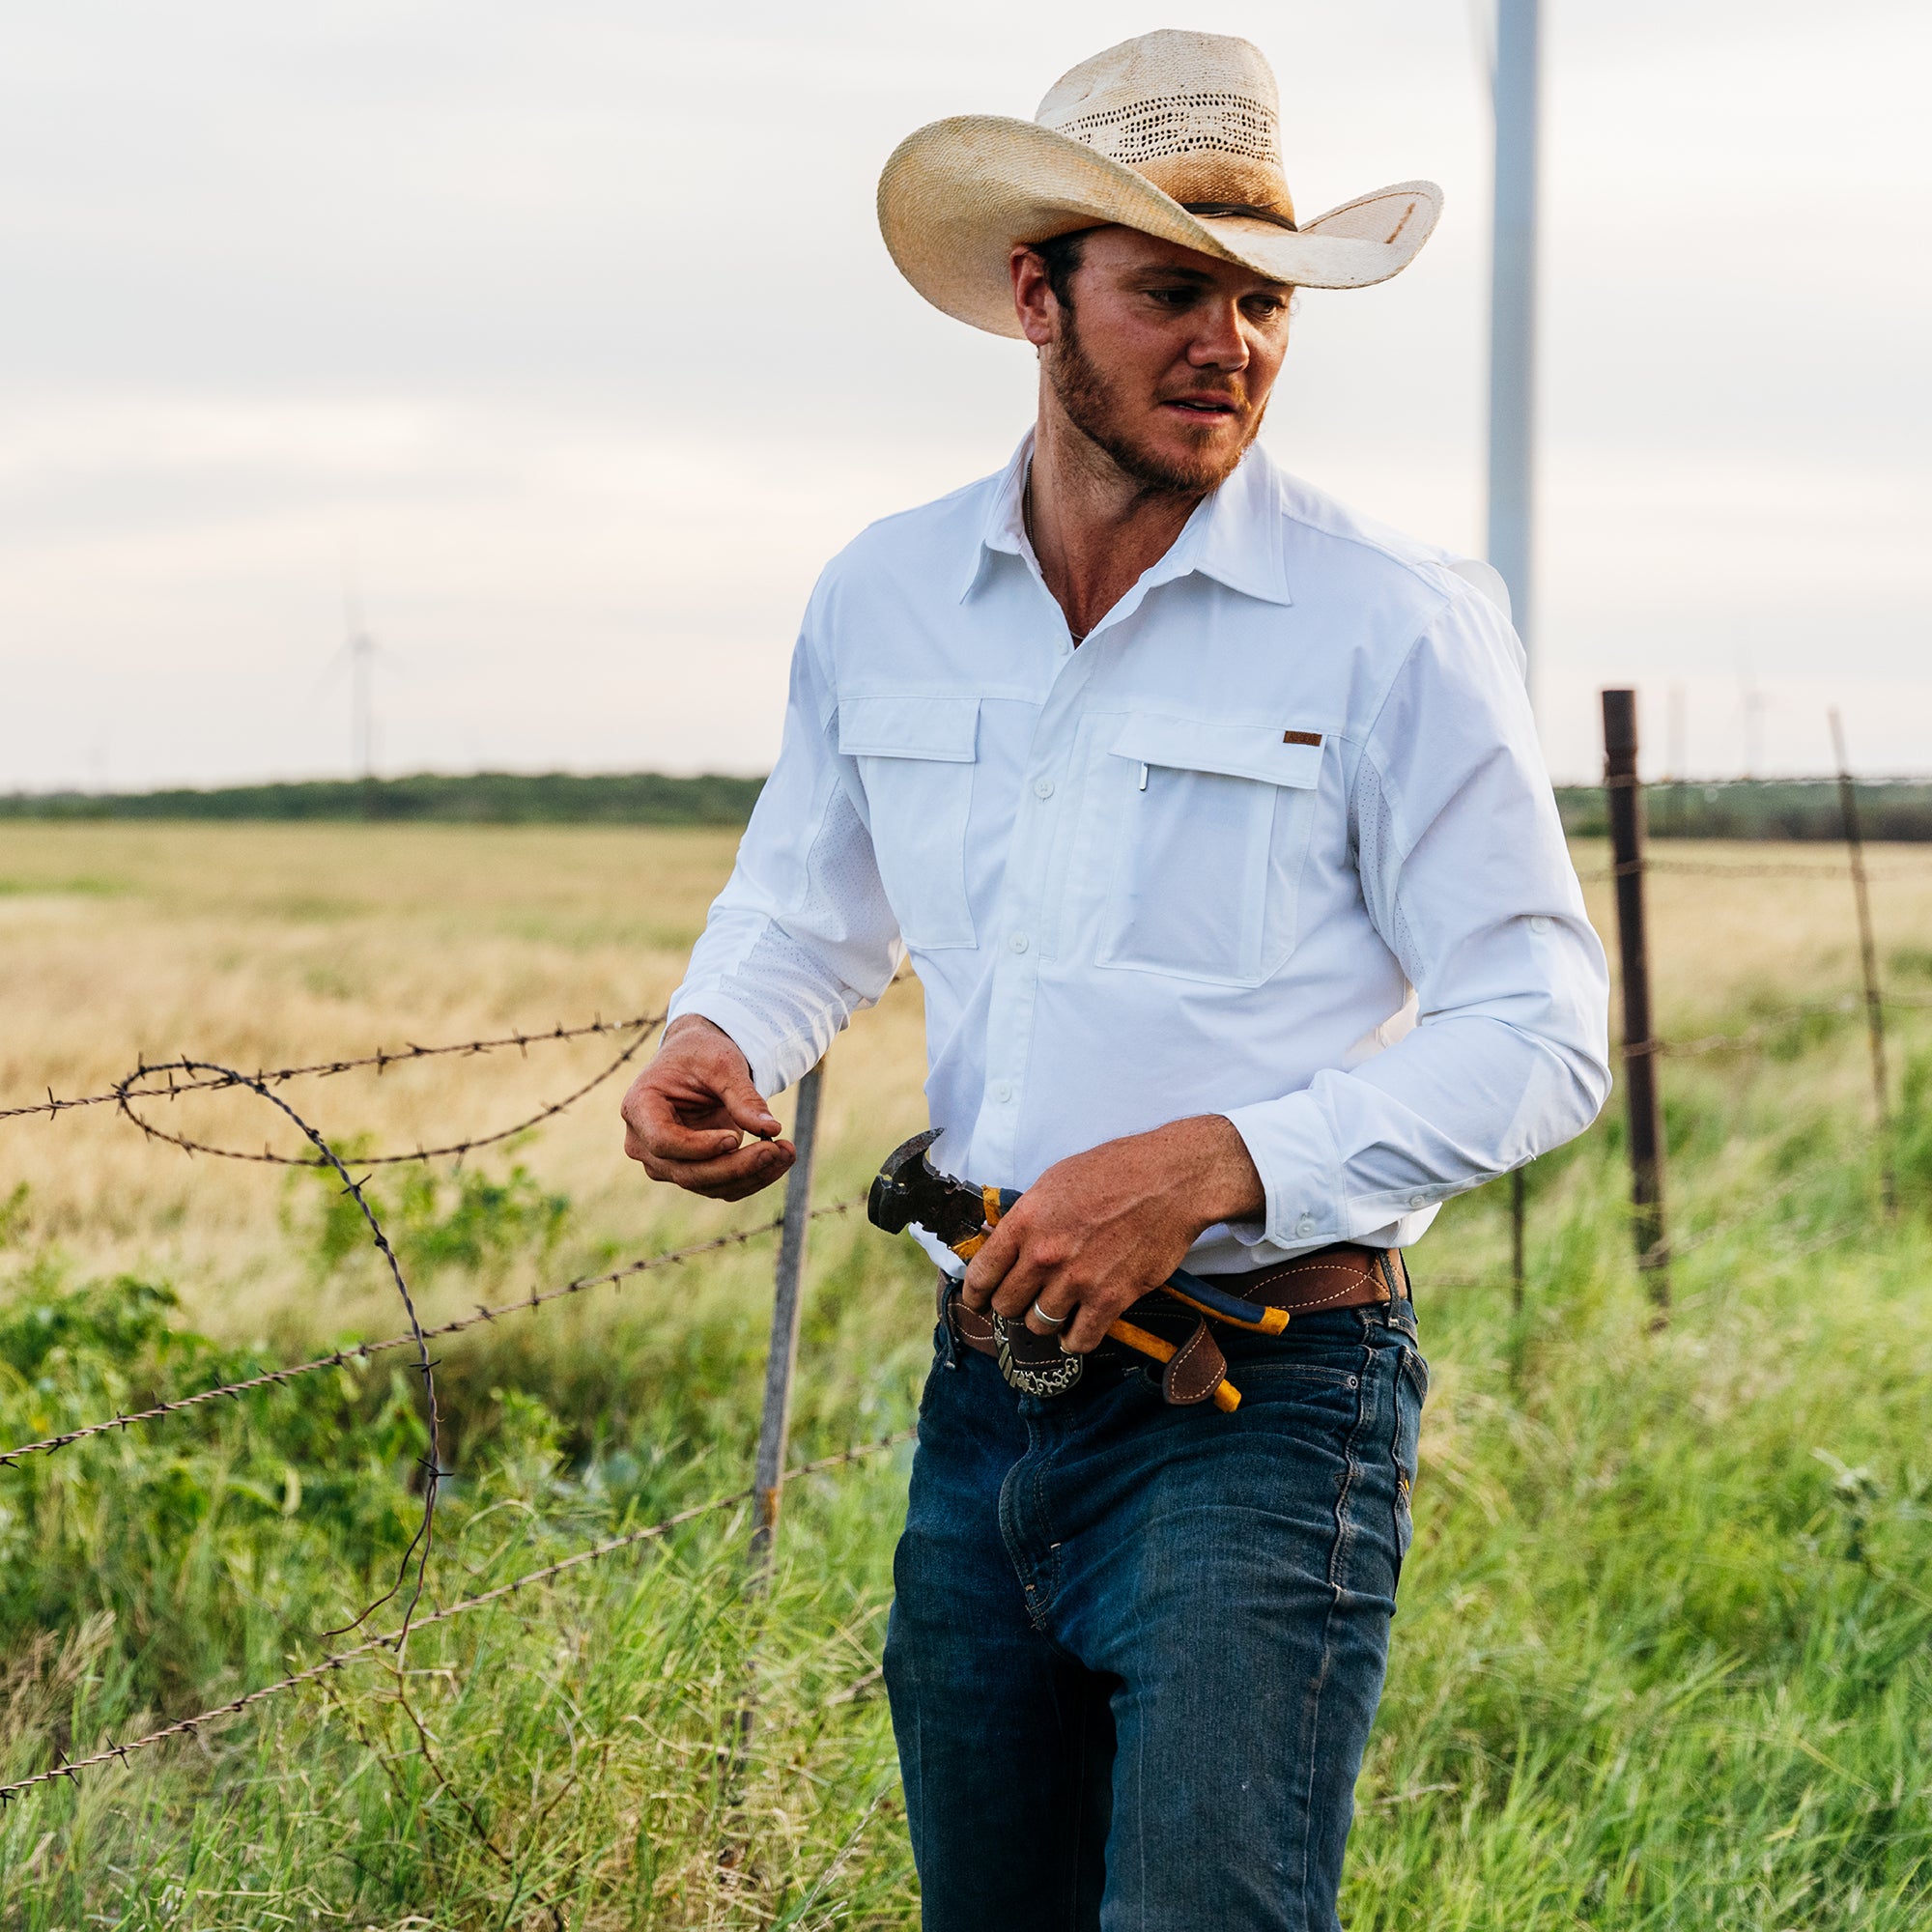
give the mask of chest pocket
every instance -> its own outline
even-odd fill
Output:
[[[886,894],[908,947],[924,950],[973,947],[977,936],[966,886],[966,846],[977,750],[980,700],[974,696],[905,695],[843,699],[838,710],[839,752],[856,759],[867,801],[874,850]]]
[[[1297,897],[1312,833],[1323,750],[1321,743],[1287,743],[1277,727],[1192,721],[1144,713],[1128,718],[1112,744],[1101,774],[1113,847],[1096,960],[1099,966],[1150,971],[1223,985],[1257,986],[1284,965],[1297,939]]]

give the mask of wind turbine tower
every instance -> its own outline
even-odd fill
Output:
[[[1490,382],[1488,557],[1508,583],[1516,628],[1535,664],[1533,583],[1535,376],[1541,0],[1496,0],[1492,85],[1494,121],[1493,232]]]
[[[344,648],[350,668],[352,761],[355,776],[365,781],[373,779],[375,766],[374,663],[377,647],[362,617],[358,600],[352,585],[345,590],[346,643]]]

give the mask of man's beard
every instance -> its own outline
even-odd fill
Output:
[[[1126,424],[1127,411],[1111,382],[1086,352],[1070,310],[1063,310],[1061,333],[1046,358],[1046,375],[1062,407],[1073,424],[1127,476],[1151,490],[1198,496],[1215,488],[1233,471],[1259,431],[1264,409],[1253,412],[1238,445],[1230,455],[1203,452],[1181,455],[1136,440]],[[1244,400],[1238,384],[1229,397],[1238,405]]]

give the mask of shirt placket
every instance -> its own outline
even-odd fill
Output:
[[[1029,551],[1021,555],[1052,615],[1058,660],[1047,700],[1035,720],[996,909],[996,948],[986,1018],[984,1093],[972,1151],[976,1172],[1018,1176],[1020,1145],[1031,1110],[1028,1083],[1040,977],[1049,955],[1042,941],[1051,922],[1046,897],[1053,871],[1052,857],[1060,841],[1078,836],[1090,776],[1077,755],[1090,688],[1106,660],[1110,635],[1134,617],[1148,592],[1174,572],[1156,571],[1132,588],[1075,650],[1066,633],[1064,618]]]

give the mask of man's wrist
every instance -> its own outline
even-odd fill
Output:
[[[664,1028],[663,1037],[668,1040],[699,1026],[722,1032],[715,1023],[699,1013],[688,1011],[671,1018]]]
[[[1214,1225],[1261,1219],[1266,1210],[1265,1188],[1242,1136],[1226,1115],[1210,1114],[1184,1119],[1171,1129],[1179,1143],[1185,1186],[1196,1236]]]
[[[687,1011],[671,1019],[664,1029],[660,1042],[660,1052],[675,1039],[704,1030],[736,1048],[736,1043],[724,1030],[703,1014]]]

